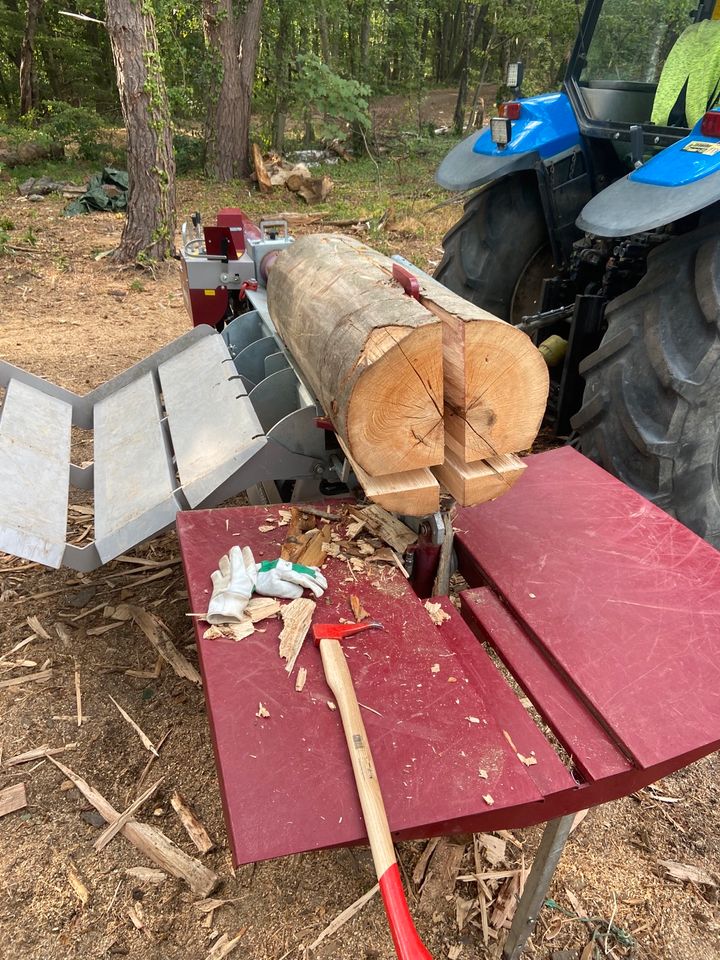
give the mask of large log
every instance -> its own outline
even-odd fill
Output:
[[[271,316],[303,376],[328,415],[354,461],[372,478],[441,464],[444,450],[442,343],[442,322],[408,295],[392,279],[392,261],[350,237],[320,234],[302,237],[281,253],[268,274],[268,305]]]

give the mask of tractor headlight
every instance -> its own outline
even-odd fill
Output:
[[[490,120],[490,129],[492,142],[501,148],[506,146],[510,142],[512,133],[511,128],[511,121],[504,117],[495,117]]]

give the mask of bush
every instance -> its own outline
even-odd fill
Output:
[[[175,154],[176,172],[181,175],[202,170],[205,162],[206,146],[205,141],[200,138],[181,133],[175,133],[173,137],[173,143]]]
[[[76,107],[61,101],[46,101],[43,105],[46,114],[41,120],[41,130],[54,141],[67,145],[77,144],[80,157],[92,161],[104,159],[111,146],[102,140],[103,121],[94,110],[83,107]]]
[[[297,57],[299,73],[294,92],[297,105],[305,107],[309,105],[324,115],[320,137],[325,140],[342,139],[347,135],[347,127],[367,129],[370,125],[368,101],[371,92],[369,87],[353,79],[346,79],[337,74],[314,54],[304,54]]]

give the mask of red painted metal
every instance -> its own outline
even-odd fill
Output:
[[[392,831],[396,838],[526,826],[626,795],[720,748],[720,555],[676,522],[569,448],[530,457],[523,481],[497,501],[460,511],[455,523],[460,570],[472,585],[492,585],[463,594],[463,610],[473,633],[447,599],[441,602],[451,619],[436,627],[398,570],[351,580],[343,563],[331,558],[325,568],[330,588],[319,603],[318,619],[334,621],[349,615],[348,595],[353,592],[385,628],[343,644],[365,719]],[[203,639],[205,624],[197,622],[198,647],[229,835],[236,863],[363,841],[364,828],[339,715],[326,707],[329,696],[317,648],[306,642],[297,664],[309,670],[305,690],[297,694],[276,653],[280,623],[269,619],[256,634],[242,642]],[[284,527],[261,534],[257,528],[278,509],[249,507],[179,514],[178,531],[192,610],[205,610],[216,560],[234,544],[250,544],[258,560],[278,557]],[[577,783],[477,639],[493,644],[570,753],[583,781]],[[257,718],[260,701],[271,717]]]
[[[699,752],[710,753],[720,745],[720,553],[654,505],[569,447],[530,457],[524,480],[497,501],[459,512],[456,541],[461,569],[469,582],[488,581],[509,606],[556,675],[585,705],[640,770],[674,758],[678,768]]]
[[[242,255],[244,248],[242,231],[234,230],[224,226],[204,226],[205,247],[207,254],[213,256],[224,256],[230,261],[236,260]],[[239,251],[236,246],[236,240],[239,246]]]
[[[475,823],[481,829],[513,824],[516,815],[526,824],[545,820],[547,804],[529,769],[518,760],[502,731],[513,729],[517,749],[530,751],[540,734],[479,643],[458,616],[437,628],[401,573],[385,566],[372,578],[350,579],[346,564],[331,558],[324,569],[329,586],[316,615],[324,621],[350,617],[349,594],[356,594],[367,611],[386,627],[344,643],[379,777],[391,829],[396,837],[419,837],[465,829]],[[267,619],[259,632],[241,642],[203,639],[206,623],[196,622],[198,649],[229,835],[236,864],[324,847],[362,842],[366,836],[339,714],[326,706],[330,697],[317,648],[307,640],[296,664],[309,670],[303,693],[296,693],[277,653],[280,622]],[[192,611],[206,610],[210,593],[210,576],[222,554],[235,544],[250,545],[258,561],[278,557],[285,528],[261,534],[258,529],[268,516],[278,516],[275,507],[246,507],[179,513],[177,524]],[[550,746],[545,747],[556,790],[574,791],[573,781],[557,760],[551,769]],[[270,713],[269,719],[256,717],[260,701]],[[482,799],[483,794],[492,795],[492,806]]]
[[[229,301],[228,292],[225,288],[219,287],[212,290],[183,288],[186,307],[194,325],[207,324],[214,327],[226,316]]]
[[[404,893],[397,863],[393,863],[378,880],[397,957],[401,960],[432,960],[432,956],[421,941],[410,914]]]
[[[393,278],[402,286],[406,294],[418,300],[420,299],[420,289],[418,279],[408,270],[399,263],[394,262],[392,269]]]

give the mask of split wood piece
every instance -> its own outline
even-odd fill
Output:
[[[435,280],[424,274],[419,276],[420,303],[443,322],[444,397],[446,444],[466,462],[528,449],[536,436],[545,410],[549,385],[548,368],[542,356],[525,333],[457,295]]]
[[[281,610],[284,625],[279,637],[279,656],[286,660],[286,671],[291,674],[305,638],[308,632],[316,606],[315,601],[304,598],[294,600]]]
[[[412,876],[412,880],[415,886],[419,888],[423,882],[428,864],[432,855],[440,840],[439,837],[429,839],[413,870]]]
[[[413,516],[424,516],[438,511],[440,500],[440,486],[429,468],[422,468],[380,477],[372,477],[357,464],[338,435],[339,443],[353,471],[367,498],[388,511]]]
[[[215,941],[208,954],[206,960],[223,960],[237,947],[247,931],[248,927],[243,927],[234,938],[230,939],[227,934],[223,934]]]
[[[392,278],[393,261],[352,238],[328,233],[303,236],[280,254],[268,274],[268,305],[271,317],[306,380],[344,442],[353,460],[373,478],[442,463],[444,440],[443,417],[442,322],[407,294]]]
[[[159,830],[151,826],[131,819],[121,829],[121,834],[139,850],[159,867],[176,877],[185,881],[196,896],[207,897],[219,886],[220,879],[214,872],[182,851]],[[118,812],[107,799],[69,768],[53,758],[49,758],[98,811],[109,824],[120,816]]]
[[[442,838],[434,850],[428,866],[420,897],[418,910],[429,917],[440,912],[445,912],[449,909],[446,897],[452,895],[455,887],[456,880],[466,845],[455,843],[446,838]]]
[[[333,919],[329,925],[325,927],[307,949],[311,953],[326,939],[335,934],[338,930],[361,910],[364,906],[379,890],[379,882]]]
[[[33,761],[44,757],[58,755],[75,748],[78,744],[75,742],[64,745],[63,747],[49,749],[49,745],[43,745],[20,754],[3,761],[4,766],[9,767]]]
[[[280,612],[281,606],[277,599],[268,597],[256,596],[250,598],[246,607],[245,613],[253,623],[275,616]]]
[[[498,892],[489,920],[491,927],[497,930],[509,925],[515,913],[524,885],[524,873],[522,869],[518,869],[507,879]]]
[[[352,515],[362,522],[373,534],[401,555],[405,553],[409,546],[415,543],[418,536],[416,532],[386,510],[379,506],[373,505],[351,510]]]
[[[178,676],[185,678],[201,687],[202,682],[199,673],[181,653],[177,650],[172,641],[166,626],[160,619],[142,608],[132,605],[127,605],[126,609],[130,611],[133,620],[162,657],[168,662]]]
[[[256,143],[252,143],[251,149],[253,166],[257,182],[261,193],[272,193],[272,184],[262,154],[260,147]]]
[[[215,845],[199,818],[191,807],[178,791],[174,791],[170,799],[171,805],[177,814],[191,839],[202,855],[214,849]]]
[[[161,777],[145,791],[128,807],[121,813],[119,817],[107,826],[96,840],[94,846],[95,852],[101,852],[122,828],[133,816],[140,808],[156,791],[165,778]]]
[[[19,783],[0,790],[0,818],[27,806],[26,788],[24,783]]]
[[[304,667],[300,667],[297,676],[295,684],[295,688],[296,692],[301,692],[304,688],[307,678],[307,669]]]
[[[150,739],[133,719],[117,702],[111,695],[109,698],[119,711],[121,715],[137,734],[145,748],[152,753],[157,756],[157,750]]]
[[[526,464],[514,454],[504,454],[471,463],[465,463],[448,447],[444,464],[433,468],[433,472],[437,478],[461,506],[469,506],[492,500],[506,493],[519,478],[526,468]]]
[[[3,680],[0,681],[0,688],[5,688],[35,681],[43,682],[49,679],[52,675],[53,671],[49,668],[35,673]]]

